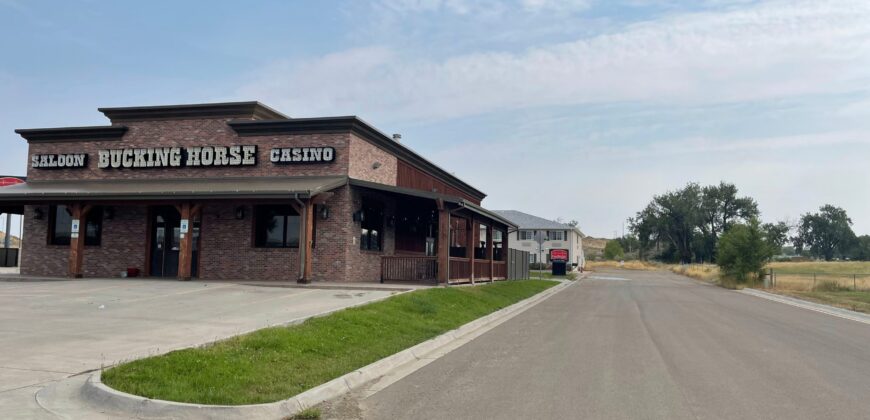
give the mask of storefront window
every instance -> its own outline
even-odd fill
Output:
[[[503,242],[503,232],[499,230],[493,230],[492,238],[493,244],[493,260],[498,261],[504,261]]]
[[[50,217],[49,224],[50,228],[49,237],[50,244],[55,245],[69,245],[71,240],[71,231],[72,217],[64,204],[50,207]],[[101,207],[94,207],[88,213],[82,228],[80,228],[80,234],[85,234],[85,245],[92,246],[99,246],[101,242],[101,236],[103,212]]]
[[[479,227],[479,234],[477,244],[475,248],[475,259],[488,259],[487,250],[487,240],[488,242],[487,233],[487,226],[481,224]]]
[[[299,246],[300,234],[300,218],[297,212],[291,206],[273,205],[268,205],[264,206],[257,206],[255,210],[255,246],[267,248],[294,248]]]
[[[363,216],[361,221],[361,227],[360,246],[362,250],[378,251],[382,250],[382,241],[384,220],[383,209],[380,205],[370,202],[363,202]]]

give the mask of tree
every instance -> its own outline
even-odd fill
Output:
[[[852,249],[851,256],[852,259],[866,261],[870,260],[870,235],[862,235],[856,238],[855,243]]]
[[[748,223],[732,225],[721,237],[719,242],[717,263],[723,273],[741,283],[753,277],[758,279],[762,274],[762,270],[765,264],[773,255],[772,248],[768,242],[764,232],[757,219],[751,219]]]
[[[838,252],[842,257],[854,243],[855,235],[851,228],[852,221],[847,215],[844,209],[830,205],[823,205],[818,213],[808,213],[801,216],[797,234],[793,239],[795,246],[800,253],[806,248],[812,256],[830,261]]]
[[[738,188],[733,184],[720,182],[720,184],[702,187],[700,212],[703,222],[698,226],[703,236],[699,240],[697,246],[703,260],[711,261],[715,259],[716,244],[720,234],[724,232],[733,224],[740,221],[746,221],[758,217],[759,213],[755,200],[750,197],[738,197]]]
[[[773,255],[778,255],[783,253],[783,248],[788,240],[788,235],[790,228],[786,222],[780,221],[775,224],[771,223],[766,223],[760,226],[763,231],[764,231],[765,237],[772,251]]]
[[[620,243],[616,240],[609,240],[606,244],[604,250],[604,258],[608,260],[620,260],[624,258],[624,251]]]

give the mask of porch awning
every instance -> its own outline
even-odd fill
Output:
[[[0,188],[0,203],[25,203],[76,199],[99,200],[155,200],[178,199],[229,199],[236,198],[255,199],[286,198],[296,194],[304,198],[345,185],[348,181],[346,176],[322,176],[312,177],[208,178],[193,179],[79,180],[47,181],[28,181],[27,183]]]
[[[517,225],[498,214],[473,203],[463,198],[454,196],[419,190],[376,183],[372,182],[359,180],[351,178],[349,181],[350,185],[368,188],[386,192],[436,200],[440,199],[445,202],[455,204],[477,214],[503,224],[508,227],[516,229]]]

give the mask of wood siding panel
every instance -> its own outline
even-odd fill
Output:
[[[397,167],[397,178],[396,186],[443,194],[465,198],[467,200],[475,204],[480,205],[479,199],[461,191],[460,189],[453,187],[442,181],[402,160],[398,160]]]

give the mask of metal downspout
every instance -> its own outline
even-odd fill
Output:
[[[307,229],[301,229],[303,238],[305,242],[302,243],[300,247],[300,270],[298,280],[305,280],[304,277],[306,261],[307,241],[308,241],[307,234]],[[312,217],[306,213],[308,213],[305,205],[299,198],[299,193],[294,193],[294,200],[299,204],[300,208],[304,214],[305,218],[303,220],[306,227],[308,222],[306,217]],[[310,190],[309,195],[310,197]]]

